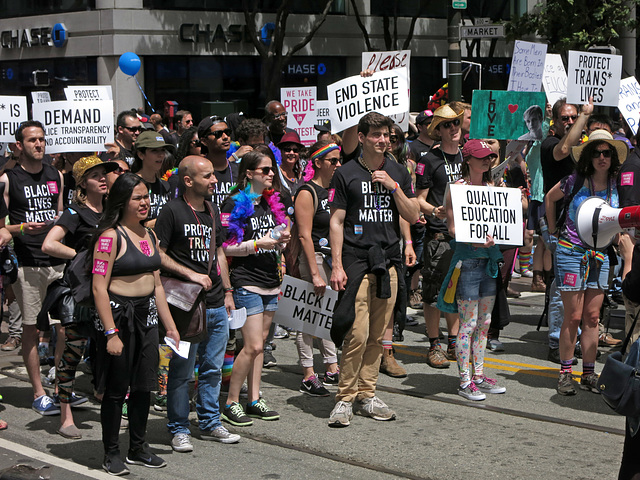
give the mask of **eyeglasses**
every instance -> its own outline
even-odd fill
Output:
[[[290,152],[294,153],[294,154],[299,152],[299,150],[297,147],[291,146],[286,146],[281,148],[284,153]]]
[[[192,146],[198,148],[203,146],[202,142],[199,140],[193,140],[190,142]]]
[[[579,117],[576,115],[572,115],[570,116],[561,116],[562,123],[563,122],[567,122],[570,120],[574,121]]]
[[[330,161],[331,165],[336,165],[341,161],[339,157],[335,158],[330,158],[332,159],[325,158],[324,160]]]
[[[391,135],[389,138],[391,143],[394,143],[398,141],[398,136],[394,135]]]
[[[455,120],[444,122],[440,124],[440,125],[446,129],[449,129],[452,125],[454,126],[458,126],[460,125],[460,121],[459,119],[455,119]]]
[[[604,150],[595,150],[592,154],[592,158],[595,159],[600,158],[601,154],[606,158],[611,158],[612,154],[612,152],[609,148]]]
[[[275,169],[273,167],[267,166],[265,167],[258,168],[253,170],[255,171],[259,171],[265,176],[270,174],[271,172],[275,173]]]
[[[141,127],[131,127],[125,126],[122,128],[124,128],[134,133],[138,132],[139,133],[143,131],[143,128]]]
[[[232,132],[231,128],[227,128],[222,130],[217,130],[209,132],[206,136],[213,136],[217,139],[221,138],[223,134],[229,137],[231,136]]]
[[[118,175],[121,175],[125,173],[130,171],[129,169],[125,169],[119,166],[113,171]]]
[[[278,120],[284,118],[286,118],[288,114],[289,113],[285,111],[278,114],[273,114],[273,118]]]

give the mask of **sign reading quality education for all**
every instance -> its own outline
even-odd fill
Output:
[[[27,99],[23,96],[0,96],[0,142],[15,142],[15,133],[18,129],[21,123],[28,120]]]
[[[567,103],[580,104],[585,104],[589,102],[589,98],[593,97],[593,105],[618,106],[620,82],[622,67],[622,56],[575,51],[568,51],[568,72]]]
[[[113,101],[82,102],[72,101],[57,101],[33,105],[33,118],[42,122],[45,127],[46,151],[48,154],[67,152],[106,151],[104,143],[112,143],[114,139],[113,112]]]
[[[517,188],[491,187],[456,184],[449,185],[454,216],[455,232],[455,238],[456,242],[473,243],[485,243],[487,235],[492,236],[496,244],[507,245],[522,245],[523,236],[521,191]]]
[[[332,128],[332,133],[336,133],[357,124],[362,116],[369,112],[375,111],[383,115],[390,115],[409,111],[408,83],[405,69],[395,69],[389,71],[379,72],[370,77],[352,76],[327,86],[327,90]]]

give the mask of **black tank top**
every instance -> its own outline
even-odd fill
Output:
[[[116,233],[118,237],[118,252],[120,244],[120,236],[123,235],[127,244],[127,249],[123,255],[115,260],[111,273],[112,277],[116,277],[136,275],[153,272],[159,269],[161,264],[161,260],[159,252],[156,247],[156,238],[152,230],[147,229],[150,235],[152,244],[148,247],[153,248],[154,254],[150,256],[145,255],[140,249],[136,247],[124,229],[121,227],[116,229]]]
[[[27,222],[40,222],[53,221],[57,213],[59,196],[62,192],[62,187],[58,170],[47,164],[43,164],[40,172],[33,174],[26,171],[19,165],[6,172],[9,180],[9,215],[10,223],[16,225]],[[28,266],[43,267],[64,264],[64,259],[53,258],[43,253],[41,248],[48,231],[42,233],[37,235],[22,235],[14,236],[14,247],[20,266]]]

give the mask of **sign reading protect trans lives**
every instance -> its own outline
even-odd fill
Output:
[[[21,123],[28,120],[27,99],[23,96],[0,96],[0,142],[15,142],[15,133]]]
[[[99,85],[97,86],[74,86],[66,87],[64,90],[67,100],[82,101],[113,100],[111,85]]]
[[[622,67],[622,56],[618,55],[602,54],[577,51],[568,51],[568,72],[567,103],[583,105],[589,102],[589,98],[593,96],[593,105],[618,106],[620,82]]]
[[[485,243],[487,235],[492,236],[496,244],[507,245],[522,245],[523,238],[521,190],[517,188],[492,187],[457,184],[451,184],[447,187],[450,188],[455,228],[455,238],[456,242],[473,243]]]
[[[332,128],[332,133],[336,133],[357,124],[362,116],[371,111],[375,111],[383,115],[390,115],[409,111],[408,83],[405,69],[395,69],[390,71],[378,72],[370,77],[352,76],[327,86],[327,90]]]
[[[106,151],[104,143],[112,143],[114,139],[113,110],[113,101],[80,102],[74,101],[57,101],[33,105],[33,118],[42,122],[45,127],[46,151],[48,154],[67,152]]]
[[[281,291],[279,296],[278,309],[274,317],[274,322],[321,339],[331,340],[330,333],[333,312],[338,296],[337,292],[327,288],[323,296],[315,296],[313,284],[290,276],[286,274],[280,287]]]

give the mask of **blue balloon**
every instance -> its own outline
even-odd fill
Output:
[[[127,75],[134,76],[137,74],[141,67],[141,61],[139,57],[135,53],[131,52],[126,52],[120,56],[119,61],[119,66],[122,72]]]

